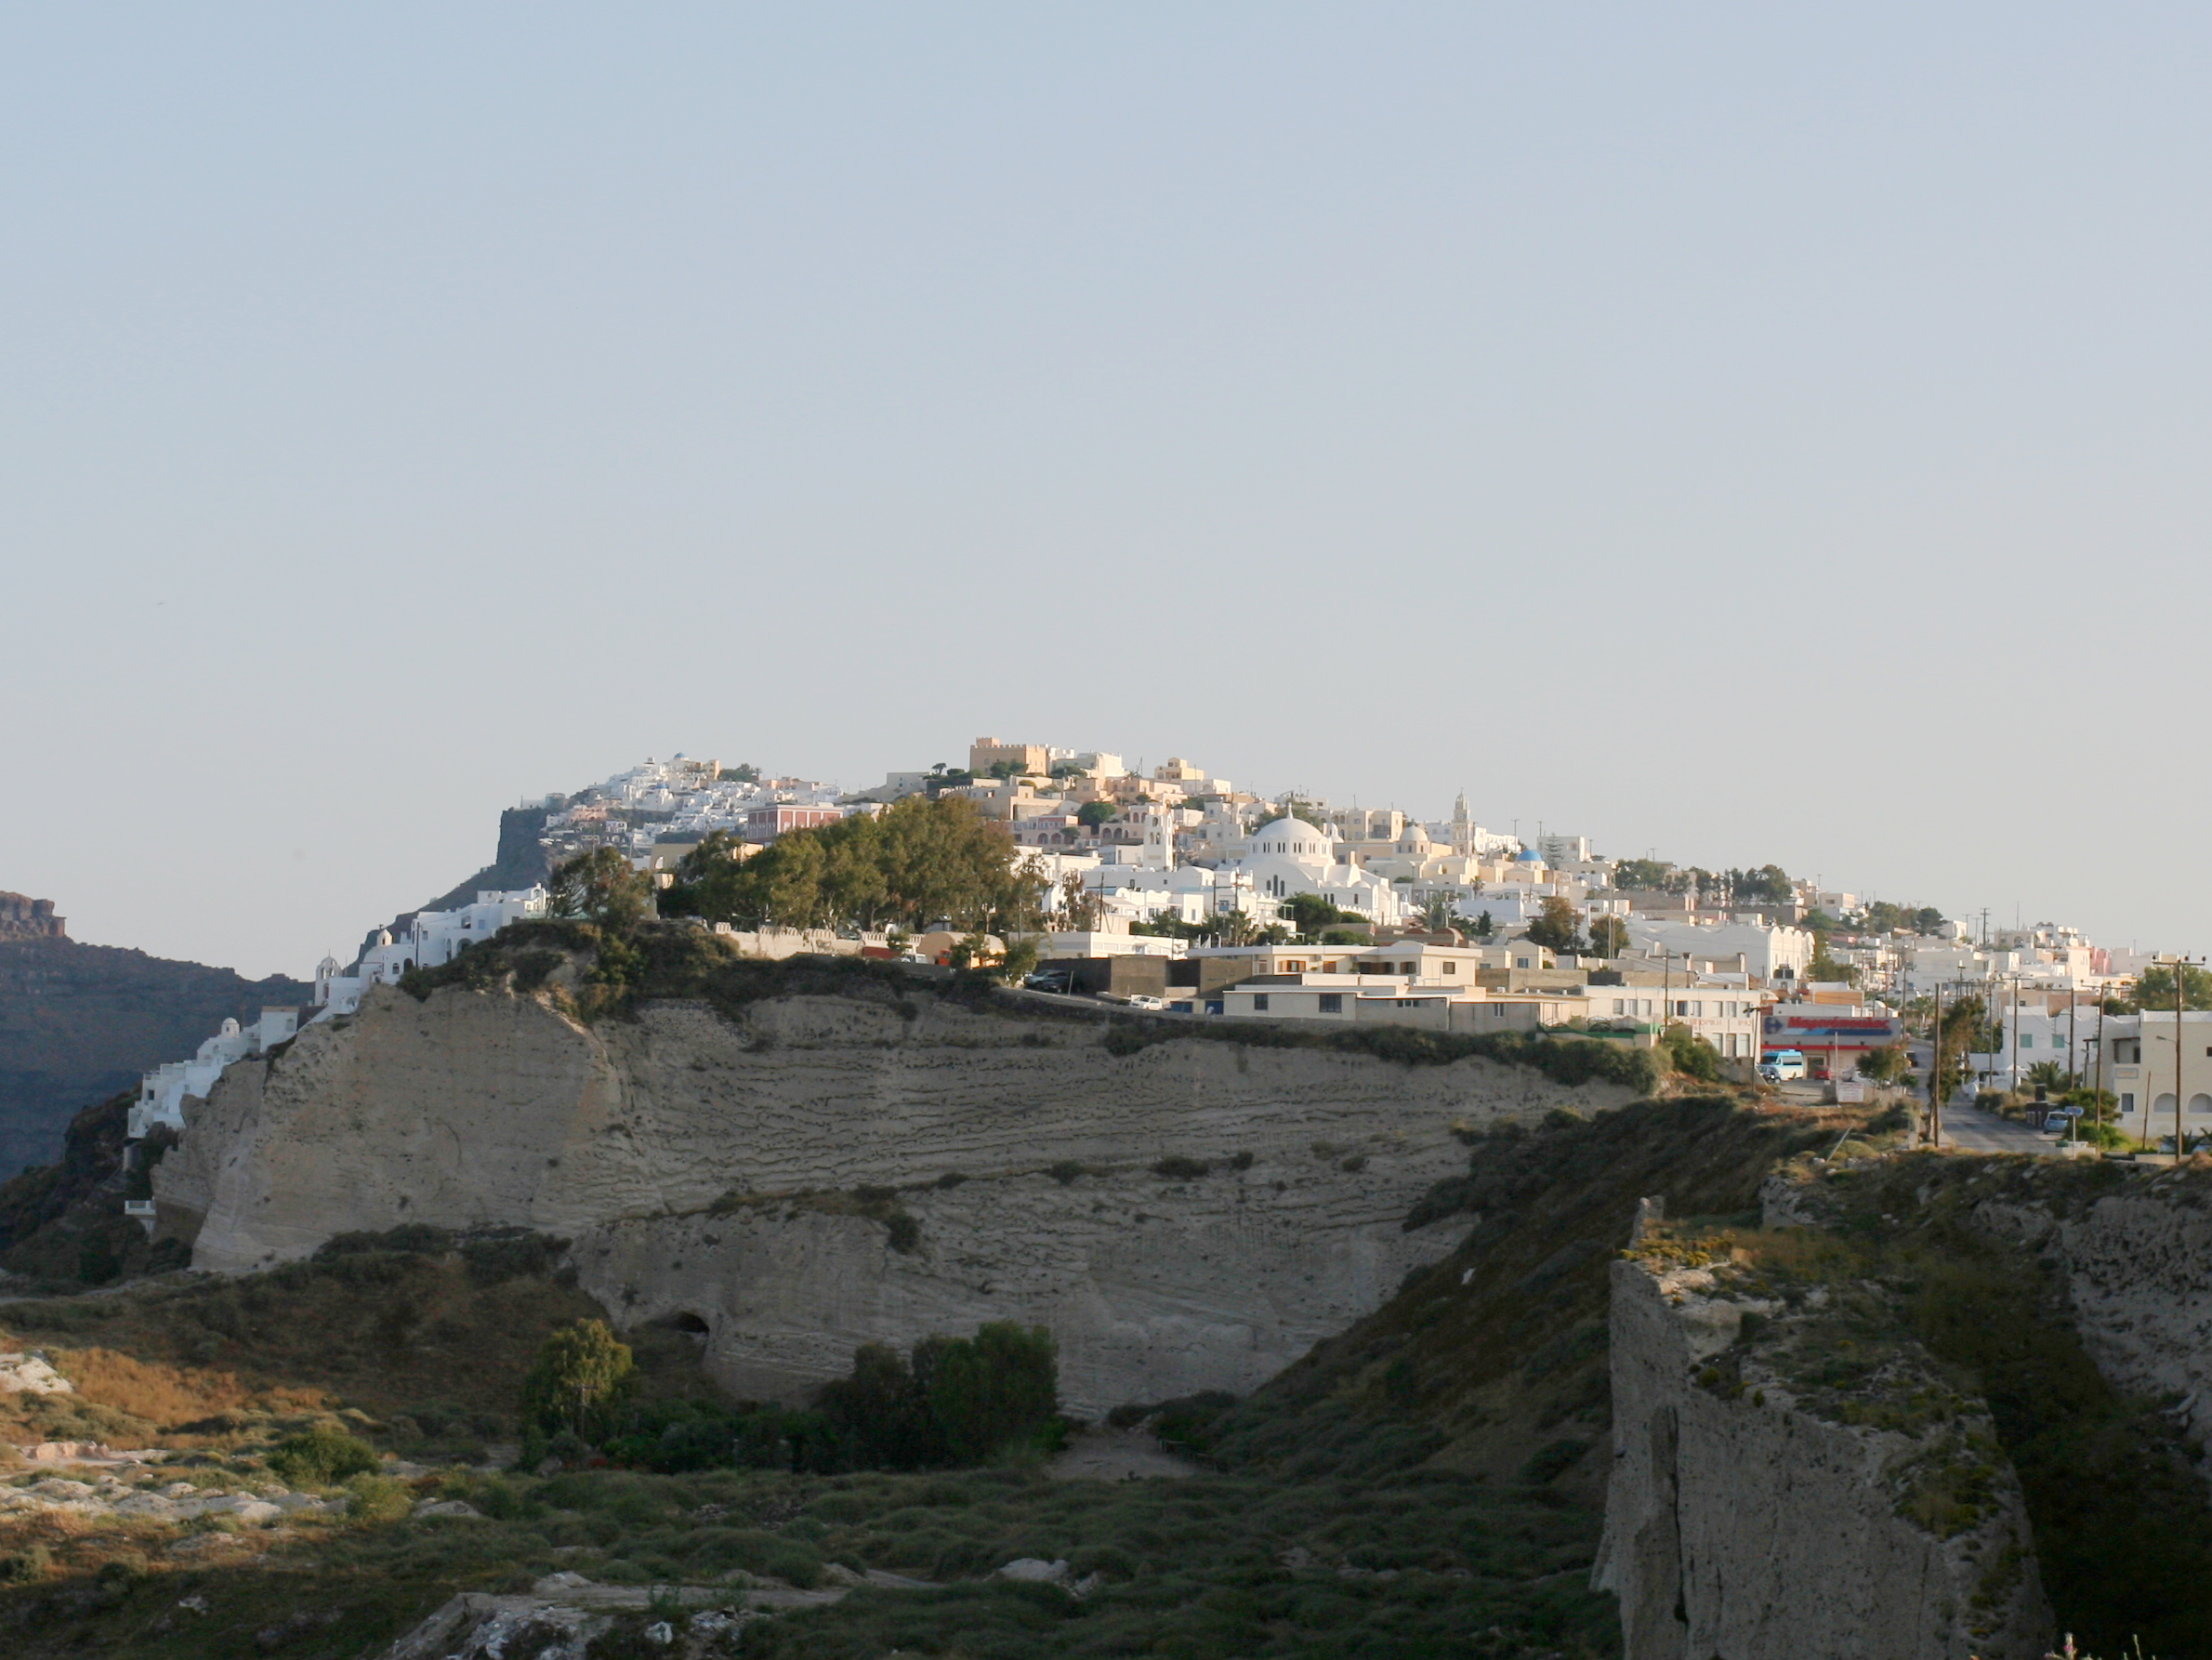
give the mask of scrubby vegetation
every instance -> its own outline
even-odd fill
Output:
[[[848,1377],[824,1385],[806,1408],[700,1397],[638,1400],[627,1351],[599,1322],[581,1322],[548,1337],[523,1386],[523,1468],[533,1468],[548,1454],[580,1466],[596,1460],[667,1474],[718,1469],[782,1469],[820,1475],[859,1469],[913,1469],[1034,1463],[1063,1446],[1069,1426],[1057,1416],[1057,1351],[1049,1332],[1007,1322],[986,1324],[971,1337],[934,1336],[914,1346],[910,1358],[883,1344],[860,1348]]]

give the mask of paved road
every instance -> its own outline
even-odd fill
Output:
[[[1969,1105],[1955,1102],[1942,1109],[1942,1146],[1974,1152],[2057,1155],[2060,1147],[2056,1140]]]

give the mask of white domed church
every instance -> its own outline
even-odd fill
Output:
[[[1249,878],[1257,894],[1281,902],[1300,893],[1315,894],[1377,925],[1397,924],[1405,910],[1400,893],[1389,880],[1338,859],[1338,837],[1334,828],[1318,826],[1287,815],[1265,825],[1252,836],[1246,854],[1231,867],[1240,875]]]

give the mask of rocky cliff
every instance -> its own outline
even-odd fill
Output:
[[[1595,1584],[1620,1596],[1626,1653],[1634,1660],[1790,1660],[1808,1654],[1876,1660],[2027,1660],[2046,1653],[2052,1632],[2019,1482],[1997,1447],[1985,1405],[1958,1393],[1916,1345],[1866,1329],[1863,1286],[1822,1287],[1810,1297],[1785,1298],[1750,1263],[1651,1246],[1613,1265],[1612,1311],[1614,1459]]]
[[[845,1369],[861,1341],[900,1343],[1002,1317],[1047,1324],[1060,1338],[1063,1396],[1081,1413],[1208,1388],[1245,1390],[1386,1299],[1408,1271],[1451,1250],[1457,1232],[1401,1226],[1416,1198],[1464,1164],[1455,1128],[1627,1100],[1625,1087],[1569,1085],[1483,1058],[1415,1066],[1359,1055],[1188,1038],[1127,1047],[1099,1024],[1005,995],[979,1000],[856,978],[849,995],[760,995],[742,1003],[642,997],[617,1018],[579,1020],[561,968],[533,992],[514,980],[373,993],[353,1019],[310,1028],[270,1061],[233,1066],[154,1175],[163,1230],[191,1242],[197,1267],[240,1271],[306,1255],[334,1234],[418,1222],[456,1229],[518,1225],[570,1238],[584,1284],[625,1324],[666,1320],[703,1336],[709,1369],[742,1395],[789,1397]]]

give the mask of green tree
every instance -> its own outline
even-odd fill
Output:
[[[915,1347],[912,1368],[949,1458],[956,1464],[979,1464],[996,1456],[1013,1443],[1037,1435],[1056,1413],[1056,1346],[1050,1333],[1041,1326],[1024,1327],[1011,1321],[981,1326],[973,1340],[932,1337]]]
[[[1622,918],[1613,916],[1600,916],[1591,920],[1589,927],[1589,940],[1592,950],[1597,955],[1609,957],[1617,955],[1626,949],[1628,939],[1627,925]]]
[[[1731,870],[1727,873],[1727,883],[1737,902],[1788,904],[1796,898],[1794,884],[1781,866],[1770,863],[1752,870]]]
[[[888,1345],[867,1344],[856,1350],[849,1377],[824,1385],[815,1395],[815,1405],[833,1425],[846,1459],[858,1469],[919,1469],[945,1463],[947,1455],[926,1393],[903,1357]]]
[[[625,930],[646,916],[652,908],[652,888],[648,878],[637,872],[626,856],[613,848],[599,848],[574,857],[559,866],[550,877],[551,909],[554,916],[588,920],[612,931]]]
[[[676,882],[662,894],[660,910],[666,916],[692,916],[734,922],[750,912],[756,879],[745,875],[744,862],[761,850],[725,829],[708,834],[678,864]]]
[[[758,888],[762,919],[775,927],[797,929],[810,928],[825,919],[826,904],[823,888],[829,866],[829,854],[823,836],[813,833],[788,833],[751,863]]]
[[[1456,897],[1447,894],[1438,894],[1431,897],[1421,905],[1418,914],[1427,931],[1436,934],[1456,927],[1462,920],[1458,913]]]
[[[1860,1059],[1857,1069],[1862,1075],[1877,1084],[1888,1084],[1902,1076],[1909,1066],[1909,1060],[1902,1045],[1892,1044],[1865,1052]]]
[[[2173,969],[2167,966],[2155,965],[2141,971],[2127,994],[2130,1011],[2171,1012],[2175,1006],[2176,988]],[[2212,970],[2185,963],[2182,967],[2181,994],[2185,1009],[2212,1009]]]
[[[1484,909],[1477,917],[1473,929],[1473,938],[1487,940],[1493,937],[1494,930],[1494,925],[1492,913]]]
[[[998,968],[999,977],[1007,983],[1017,984],[1035,970],[1040,960],[1039,946],[1033,941],[1008,941]]]
[[[1121,810],[1118,804],[1109,800],[1094,800],[1082,804],[1077,810],[1076,816],[1081,825],[1095,829],[1112,821]]]
[[[1685,1024],[1669,1024],[1663,1034],[1662,1044],[1673,1071],[1699,1081],[1718,1082],[1721,1077],[1719,1054],[1708,1041],[1694,1034]]]
[[[605,1429],[608,1411],[632,1386],[636,1376],[631,1350],[616,1338],[605,1322],[586,1319],[558,1329],[546,1338],[523,1386],[524,1420],[546,1434],[564,1428],[588,1443]]]
[[[1586,946],[1580,932],[1581,915],[1570,901],[1556,895],[1545,899],[1540,907],[1538,918],[1526,928],[1525,935],[1532,942],[1557,952],[1579,952]]]
[[[1660,890],[1674,868],[1670,863],[1651,859],[1630,859],[1617,862],[1613,873],[1614,885],[1623,889],[1641,890]]]
[[[1282,914],[1288,916],[1300,936],[1312,936],[1328,924],[1342,922],[1357,922],[1363,920],[1355,915],[1343,912],[1324,896],[1301,892],[1284,901],[1280,908]]]

